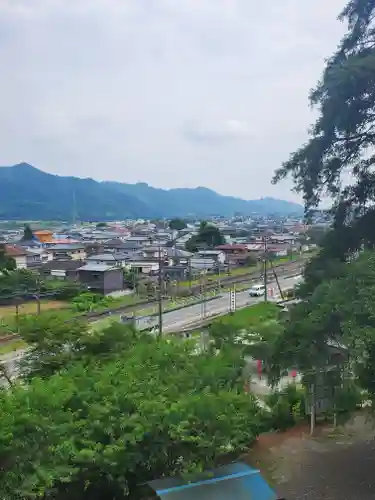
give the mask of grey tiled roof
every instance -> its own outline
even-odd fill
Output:
[[[112,267],[105,264],[99,264],[89,263],[85,265],[79,268],[78,267],[78,271],[86,271],[101,272],[105,272],[111,270],[117,269],[121,270],[120,269],[116,267]]]

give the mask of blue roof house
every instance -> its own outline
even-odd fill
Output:
[[[261,475],[259,470],[250,467],[242,463],[235,463],[215,469],[212,473],[208,473],[193,482],[187,482],[180,479],[168,478],[166,479],[154,480],[148,483],[162,500],[277,500],[277,495],[270,487]]]

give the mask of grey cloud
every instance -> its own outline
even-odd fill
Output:
[[[187,123],[183,129],[183,134],[189,139],[207,142],[240,139],[251,137],[252,131],[250,125],[246,122],[234,119],[226,119],[224,120],[220,120],[209,122],[195,122]]]
[[[308,107],[307,94],[319,77],[326,57],[334,50],[344,28],[334,19],[342,7],[342,0],[303,2],[299,0],[284,0],[280,2],[260,2],[256,0],[97,0],[1,0],[0,5],[0,63],[2,70],[2,92],[0,96],[0,164],[11,164],[23,159],[54,173],[113,179],[130,182],[143,181],[163,187],[205,185],[224,193],[250,198],[268,195],[294,199],[290,183],[274,187],[270,185],[273,170],[306,138],[307,128],[313,117]]]

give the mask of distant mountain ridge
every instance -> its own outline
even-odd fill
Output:
[[[87,221],[114,220],[142,217],[149,218],[178,216],[182,217],[190,215],[200,217],[216,215],[230,216],[238,212],[246,215],[251,213],[266,214],[276,213],[284,215],[291,214],[300,214],[304,211],[301,205],[287,201],[270,198],[249,201],[234,197],[221,195],[212,190],[202,187],[193,188],[161,189],[152,187],[145,183],[129,184],[109,181],[99,182],[89,178],[65,177],[46,173],[26,163],[22,163],[14,166],[0,167],[0,219],[37,220],[71,220],[74,211],[79,219]]]

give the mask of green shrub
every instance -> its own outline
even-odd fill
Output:
[[[352,382],[347,382],[344,386],[336,389],[334,398],[336,411],[339,413],[348,413],[353,411],[361,405],[363,398],[359,387],[354,384],[356,383]]]
[[[293,426],[305,418],[305,391],[294,384],[290,384],[281,390],[277,390],[273,392],[267,397],[266,402],[271,410],[270,427],[276,430],[285,430]]]
[[[83,289],[81,285],[77,283],[69,283],[65,285],[60,289],[55,291],[52,289],[53,290],[55,294],[55,298],[59,300],[68,301],[74,298],[81,293]]]

